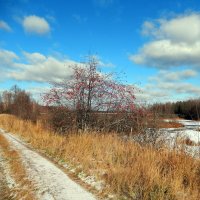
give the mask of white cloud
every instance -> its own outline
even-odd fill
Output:
[[[178,43],[176,42],[192,43],[196,43],[196,41],[199,41],[200,35],[200,15],[195,13],[190,14],[178,16],[169,20],[164,19],[160,19],[153,21],[145,21],[142,28],[142,33],[147,36],[152,36],[157,39],[168,39],[173,42]]]
[[[28,87],[26,90],[27,92],[31,94],[34,98],[34,100],[35,100],[42,105],[44,104],[44,102],[41,97],[51,89],[50,85],[48,86],[45,84],[40,84],[40,85],[32,87]]]
[[[39,63],[43,63],[46,59],[46,57],[45,56],[41,54],[36,52],[37,53],[32,53],[24,52],[24,54],[27,60],[31,63],[35,64]]]
[[[176,101],[180,100],[184,100],[194,98],[199,98],[200,96],[200,88],[190,83],[180,82],[176,83],[176,84],[168,82],[155,82],[157,83],[149,84],[148,84],[140,88],[141,92],[136,93],[136,100],[139,102],[151,103],[162,102]]]
[[[72,73],[72,66],[77,65],[84,65],[82,64],[69,59],[59,59],[55,57],[51,56],[46,56],[42,54],[38,53],[33,53],[23,52],[24,58],[23,57],[24,62],[21,62],[22,58],[21,61],[18,56],[13,52],[5,50],[1,50],[0,53],[0,60],[1,74],[4,73],[5,77],[3,78],[9,78],[17,80],[26,81],[47,82],[57,82],[69,77]]]
[[[147,85],[146,86],[140,87],[138,91],[135,93],[136,99],[137,102],[139,103],[146,104],[160,102],[164,102],[169,101],[170,92],[166,91],[162,91],[154,87]]]
[[[190,15],[177,17],[177,18],[167,21],[163,21],[161,22],[160,33],[161,37],[168,38],[172,41],[175,42],[195,43],[200,40],[200,15],[198,14],[192,14]]]
[[[147,21],[146,20],[143,24],[141,33],[145,36],[154,35],[155,30],[155,26],[153,22]]]
[[[0,68],[7,67],[12,67],[14,62],[14,60],[18,59],[18,57],[14,52],[5,50],[4,49],[0,49]]]
[[[84,67],[86,64],[78,62],[69,59],[64,56],[59,54],[56,56],[46,56],[42,54],[37,52],[31,53],[24,51],[22,57],[17,56],[14,52],[5,50],[0,50],[0,59],[1,75],[3,72],[6,74],[6,78],[9,78],[22,81],[33,81],[45,83],[54,82],[59,82],[70,77],[72,74],[74,65],[78,65]],[[101,58],[94,56],[94,59],[97,59],[99,63],[99,66],[104,67],[115,67],[111,62],[105,63],[99,59]]]
[[[200,67],[200,14],[192,13],[193,14],[182,15],[172,19],[167,20],[165,19],[160,19],[153,22],[148,21],[144,22],[142,30],[142,35],[152,36],[152,41],[147,43],[140,49],[138,53],[130,56],[130,60],[137,64],[140,64],[152,67],[162,68],[166,69],[170,67],[187,65],[189,66]]]
[[[7,76],[10,70],[11,71],[14,67],[14,63],[19,59],[17,55],[13,52],[2,49],[0,49],[0,73],[1,71],[0,81],[1,81],[8,77]]]
[[[196,76],[197,76],[198,73],[196,71],[189,69],[188,70],[178,71],[171,71],[171,72],[166,70],[162,70],[155,76],[149,78],[150,81],[159,81],[159,82],[163,81],[167,82],[166,81],[172,82],[173,80],[173,82],[182,81],[186,79],[192,78]]]
[[[49,24],[44,18],[36,16],[37,15],[32,15],[24,17],[22,24],[24,28],[25,32],[30,33],[42,35],[46,34],[50,32],[50,26]]]
[[[112,68],[116,66],[112,63],[110,62],[104,62],[100,60],[99,61],[99,66],[104,67]]]
[[[0,29],[4,30],[8,32],[12,31],[11,27],[4,21],[2,20],[0,20]]]
[[[200,96],[200,87],[198,87],[198,85],[190,83],[190,79],[195,77],[197,81],[199,79],[197,71],[196,71],[189,69],[185,69],[187,70],[177,71],[173,71],[161,70],[157,72],[157,74],[149,78],[147,84],[140,87],[142,92],[140,93],[136,93],[136,98],[137,96],[139,101],[145,101],[151,103],[160,102],[164,102],[182,100],[192,98],[199,98]]]
[[[168,82],[163,82],[158,84],[158,88],[157,89],[162,92],[166,91],[172,95],[170,95],[168,97],[169,100],[174,97],[176,98],[181,95],[192,97],[199,98],[200,96],[200,88],[190,83],[184,82],[177,82],[176,84]]]
[[[51,56],[47,56],[47,57],[41,54],[37,53],[31,53],[33,54],[28,53],[24,53],[28,62],[28,64],[16,63],[15,65],[18,70],[19,71],[14,71],[8,75],[10,76],[8,77],[18,80],[24,80],[31,81],[44,82],[61,81],[61,80],[69,77],[72,73],[71,65],[79,64],[74,61],[70,60],[58,60],[58,59]]]
[[[139,64],[156,67],[159,68],[165,68],[169,67],[178,66],[189,65],[199,67],[200,65],[200,41],[194,44],[190,45],[189,45],[185,43],[173,43],[169,40],[158,40],[146,44],[144,45],[138,54],[132,55],[130,56],[130,60],[131,60],[137,64]]]

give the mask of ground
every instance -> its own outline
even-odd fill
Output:
[[[11,200],[13,199],[10,194],[11,192],[9,187],[7,186],[9,185],[7,179],[6,181],[5,166],[5,162],[4,158],[0,152],[0,199],[3,200]],[[0,151],[1,153],[1,148]]]
[[[27,171],[28,179],[32,181],[34,186],[37,199],[42,200],[79,200],[83,199],[92,200],[96,199],[94,196],[79,185],[73,181],[60,169],[51,162],[34,151],[29,148],[27,148],[25,144],[17,138],[10,134],[3,131],[1,132],[11,145],[13,149],[17,150],[21,157],[26,170]],[[0,181],[4,182],[3,177]],[[4,188],[1,189],[4,190]],[[1,173],[0,176],[1,178]]]

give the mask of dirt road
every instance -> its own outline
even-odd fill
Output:
[[[79,185],[73,181],[60,169],[48,160],[40,155],[36,152],[26,147],[24,143],[14,136],[8,133],[6,133],[2,130],[0,130],[0,134],[3,134],[10,144],[12,148],[16,150],[20,154],[23,163],[27,172],[28,176],[27,178],[32,181],[36,189],[36,197],[40,200],[95,200],[96,198]]]

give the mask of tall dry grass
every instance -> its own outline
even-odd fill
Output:
[[[59,160],[64,161],[73,166],[78,166],[80,172],[82,170],[88,174],[96,176],[99,179],[105,181],[105,186],[102,192],[107,194],[109,193],[116,194],[115,199],[155,200],[173,200],[177,199],[184,200],[195,200],[200,199],[200,161],[192,158],[183,153],[172,151],[165,149],[156,150],[149,147],[142,147],[131,141],[125,141],[114,134],[100,134],[94,133],[74,134],[70,133],[66,136],[62,136],[54,133],[51,133],[43,129],[41,124],[39,122],[35,125],[28,121],[23,121],[8,115],[0,115],[0,126],[6,130],[17,134],[23,137],[26,141],[30,142],[32,146]]]

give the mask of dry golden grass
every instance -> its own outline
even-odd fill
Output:
[[[168,122],[162,121],[160,121],[158,125],[159,128],[179,128],[184,127],[184,125],[178,122],[172,121]]]
[[[12,190],[13,196],[16,196],[12,199],[21,199],[32,200],[37,199],[34,197],[33,190],[33,186],[31,182],[27,179],[27,176],[23,165],[21,161],[21,159],[17,151],[13,150],[10,146],[8,142],[5,137],[1,134],[0,135],[0,146],[3,152],[4,157],[8,160],[9,166],[12,176],[17,184],[19,185],[18,188],[13,188]]]
[[[65,161],[73,166],[79,166],[79,168],[89,175],[93,175],[105,181],[105,186],[102,193],[106,194],[111,193],[116,194],[115,199],[125,199],[146,200],[189,200],[196,200],[200,199],[200,161],[192,158],[180,152],[170,151],[166,149],[158,150],[149,147],[142,147],[137,144],[130,141],[125,141],[114,134],[100,134],[94,133],[74,134],[70,133],[66,136],[62,136],[54,133],[51,133],[43,129],[41,124],[39,122],[35,125],[28,121],[23,121],[8,115],[0,115],[0,126],[6,130],[20,135],[34,147],[59,160]]]

